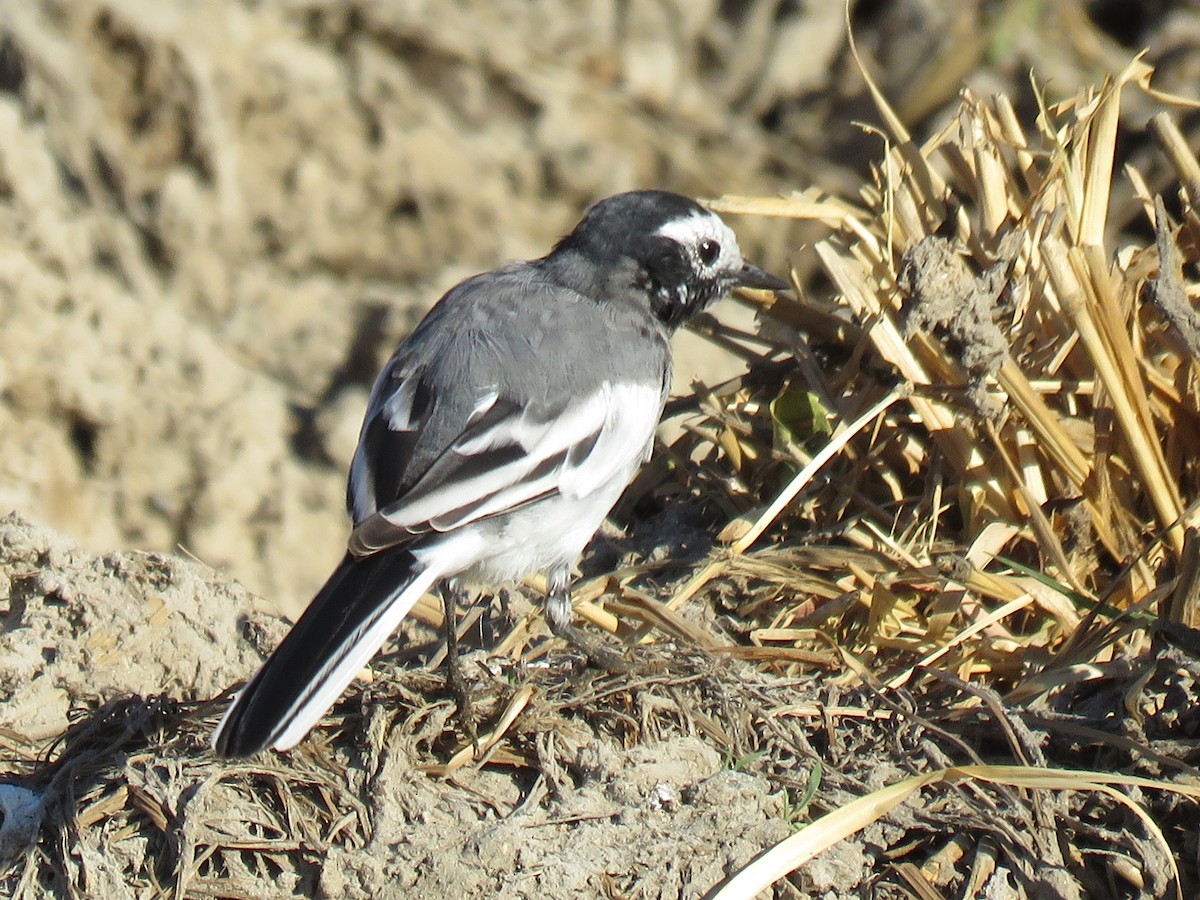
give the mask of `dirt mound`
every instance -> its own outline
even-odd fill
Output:
[[[70,540],[12,515],[0,519],[0,595],[6,597],[0,636],[0,726],[44,742],[66,731],[70,713],[122,695],[162,692],[180,700],[193,701],[213,697],[252,672],[262,659],[254,646],[269,647],[282,636],[287,623],[258,610],[250,594],[203,565],[158,553],[116,552],[98,558],[82,553]]]
[[[291,890],[340,897],[402,896],[416,890],[436,896],[570,896],[635,884],[656,896],[685,895],[697,884],[714,884],[756,852],[787,835],[784,800],[766,778],[732,770],[712,745],[671,728],[626,747],[610,727],[587,727],[591,712],[567,720],[563,705],[583,683],[569,660],[540,666],[532,679],[541,686],[495,768],[459,769],[445,780],[421,774],[456,739],[452,706],[442,698],[440,677],[380,663],[385,676],[366,690],[360,683],[319,738],[285,760],[230,764],[211,755],[206,740],[225,701],[208,701],[253,671],[286,623],[261,611],[248,593],[199,564],[155,553],[115,553],[92,558],[53,532],[10,515],[0,521],[0,592],[8,597],[0,643],[0,723],[10,748],[26,748],[25,776],[12,772],[1,786],[0,848],[25,856],[26,866],[8,874],[7,891],[24,896],[73,884],[92,896],[140,897],[152,872],[175,871],[180,892],[220,896],[274,896]],[[485,718],[511,700],[510,682],[520,673],[474,666]],[[71,822],[72,850],[62,857],[18,839],[43,819],[55,829]],[[56,736],[47,760],[34,750]],[[646,708],[652,720],[668,708],[661,703]],[[628,686],[609,684],[608,690],[627,698]],[[655,694],[676,679],[657,678]]]

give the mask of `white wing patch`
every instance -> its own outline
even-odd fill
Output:
[[[352,517],[356,524],[374,514],[377,510],[373,481],[370,467],[367,463],[361,440],[352,460],[349,480]]]
[[[486,414],[494,406],[497,401],[499,396],[498,392],[493,390],[479,398],[473,408],[467,422],[468,425],[472,424]]]
[[[417,378],[407,378],[387,398],[380,408],[380,414],[391,431],[401,432],[413,430],[416,424],[412,420],[412,408],[418,382]]]
[[[661,412],[662,396],[657,386],[606,382],[597,392],[571,405],[564,414],[550,420],[539,420],[525,414],[511,416],[454,447],[450,452],[464,458],[465,477],[453,477],[428,495],[405,502],[404,498],[382,514],[394,525],[404,529],[420,529],[427,525],[443,531],[495,514],[555,491],[567,497],[581,498],[621,480],[624,486],[648,455]],[[471,473],[468,457],[480,457],[480,465]],[[487,454],[497,452],[496,465],[488,465]]]
[[[603,425],[592,449],[585,457],[562,471],[559,481],[559,491],[567,497],[581,498],[599,490],[617,478],[627,483],[635,471],[649,456],[662,410],[663,398],[659,389],[648,385],[627,383],[606,383],[592,399],[603,418]]]

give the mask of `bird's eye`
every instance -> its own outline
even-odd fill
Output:
[[[720,254],[721,249],[719,243],[714,240],[705,238],[699,242],[698,249],[699,258],[703,264],[707,266],[712,264],[716,260]]]

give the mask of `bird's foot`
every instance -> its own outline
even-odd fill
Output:
[[[564,624],[554,629],[554,633],[565,640],[573,647],[585,655],[592,666],[612,674],[630,674],[640,670],[644,667],[635,659],[590,637],[574,625]]]
[[[464,675],[458,649],[457,620],[456,609],[458,597],[462,593],[456,586],[450,585],[442,590],[441,597],[443,604],[443,626],[446,643],[446,657],[445,661],[447,686],[456,700],[457,716],[460,727],[470,740],[477,754],[479,747],[476,725],[477,721],[470,695],[469,687]]]
[[[478,750],[477,719],[471,697],[470,690],[462,670],[462,664],[457,652],[447,654],[445,663],[446,671],[446,684],[456,703],[456,716],[460,728],[469,738],[474,748]]]

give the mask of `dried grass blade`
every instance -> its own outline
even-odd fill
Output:
[[[849,425],[838,430],[830,440],[788,484],[748,530],[732,545],[731,550],[734,554],[744,553],[775,520],[820,469],[848,443],[852,437],[882,414],[902,397],[894,390]]]
[[[444,765],[427,767],[423,770],[429,774],[443,777],[477,759],[481,759],[502,740],[515,721],[528,705],[535,690],[533,686],[527,684],[518,689],[511,698],[495,728],[486,734],[479,736],[477,748],[468,743],[461,748]]]
[[[860,798],[824,816],[762,854],[709,895],[709,900],[749,900],[826,849],[878,820],[927,785],[941,779],[943,772],[934,772],[885,787]]]
[[[1169,114],[1164,111],[1153,116],[1149,123],[1149,128],[1163,150],[1182,183],[1189,202],[1193,207],[1200,206],[1200,165],[1187,140],[1181,133]]]
[[[970,765],[947,768],[905,780],[873,792],[829,813],[768,850],[706,896],[711,900],[748,900],[800,867],[822,851],[878,820],[928,785],[979,781],[1035,790],[1090,791],[1104,793],[1131,810],[1161,845],[1168,859],[1178,896],[1182,896],[1179,872],[1169,845],[1157,825],[1141,805],[1115,789],[1119,786],[1169,791],[1193,799],[1200,799],[1200,786],[1094,771],[1057,770],[1023,766]]]
[[[1078,234],[1078,243],[1085,246],[1103,247],[1111,189],[1116,137],[1120,108],[1120,84],[1108,79],[1102,87],[1096,110],[1087,130],[1087,163],[1084,171],[1083,198]]]
[[[1135,468],[1143,478],[1161,526],[1168,529],[1167,539],[1175,553],[1181,553],[1183,538],[1178,519],[1182,510],[1177,494],[1166,473],[1166,464],[1156,437],[1145,433],[1142,416],[1137,412],[1130,388],[1122,374],[1121,369],[1094,318],[1083,286],[1069,260],[1069,253],[1059,238],[1048,236],[1043,240],[1041,259],[1063,307],[1071,317],[1086,347],[1097,374],[1109,393],[1118,422],[1130,446]]]

